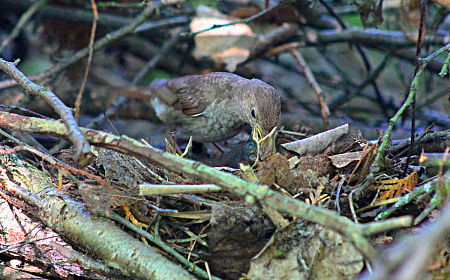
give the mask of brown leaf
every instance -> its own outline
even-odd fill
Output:
[[[396,197],[400,196],[403,193],[411,191],[415,187],[417,186],[418,178],[418,170],[416,170],[406,177],[402,179],[398,179],[396,178],[392,179],[375,181],[375,183],[379,185],[375,188],[379,190],[384,190],[380,196],[378,201],[382,201]]]
[[[284,187],[289,185],[293,178],[293,174],[291,172],[287,158],[280,154],[276,153],[268,157],[267,160],[258,163],[256,169],[255,173],[258,179],[261,184],[270,185],[274,183]]]

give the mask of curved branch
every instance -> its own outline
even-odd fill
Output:
[[[14,63],[0,59],[0,69],[10,76],[28,93],[36,96],[45,100],[61,118],[65,125],[67,130],[68,136],[67,136],[74,146],[75,152],[75,160],[81,168],[92,163],[94,157],[90,149],[90,145],[84,138],[79,129],[70,109],[50,90],[37,85],[30,80],[20,71],[16,67]]]

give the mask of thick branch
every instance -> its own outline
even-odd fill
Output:
[[[351,28],[353,29],[341,30],[329,30],[317,32],[314,36],[308,36],[304,34],[293,37],[293,40],[305,42],[308,45],[316,45],[349,42],[361,43],[365,45],[390,48],[411,47],[415,46],[416,43],[410,40],[403,32],[397,31],[391,31],[372,29],[367,29]],[[450,43],[450,39],[447,33],[441,32],[426,35],[423,39],[424,44],[439,45],[444,45]]]
[[[121,270],[127,274],[139,279],[195,279],[193,276],[161,255],[153,248],[145,245],[122,230],[110,221],[106,219],[93,216],[78,203],[63,195],[55,193],[56,189],[49,181],[37,180],[38,176],[29,176],[29,185],[21,187],[15,184],[6,174],[10,171],[0,165],[0,186],[35,207],[35,215],[48,226],[65,236],[73,243],[91,252],[112,266]],[[23,188],[40,189],[38,193],[33,193]],[[32,172],[41,172],[37,169]]]

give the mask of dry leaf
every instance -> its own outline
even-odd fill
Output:
[[[363,151],[351,152],[329,156],[328,157],[336,168],[341,168],[345,167],[351,163],[355,161],[359,161],[361,158],[366,156],[369,151],[370,153],[370,148],[369,150]]]
[[[348,133],[348,124],[346,124],[336,128],[323,132],[308,138],[295,141],[289,143],[281,144],[284,148],[290,151],[300,154],[306,154],[313,155],[321,153],[327,149],[331,144],[335,142],[343,135]]]
[[[397,197],[403,193],[413,190],[413,188],[417,186],[418,178],[418,170],[416,170],[406,177],[402,179],[397,179],[397,178],[385,180],[379,180],[374,182],[379,185],[375,188],[379,190],[385,190],[380,196],[378,201],[382,201],[396,197]]]
[[[409,39],[417,44],[418,38],[418,31],[420,23],[420,0],[402,0],[401,5],[399,11],[399,21],[400,28]],[[423,31],[425,36],[426,29],[425,25]]]
[[[196,47],[193,54],[196,59],[200,59],[206,57],[211,59],[218,64],[225,64],[228,71],[233,73],[238,64],[247,60],[250,54],[250,49],[257,40],[257,36],[247,24],[237,24],[236,25],[228,26],[214,29],[200,33],[195,38]],[[203,17],[197,17],[192,20],[190,26],[192,32],[196,32],[210,28],[216,25],[223,25],[238,21],[239,19],[226,16],[210,8],[202,7],[201,6]]]

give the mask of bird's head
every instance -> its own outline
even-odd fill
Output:
[[[245,112],[247,116],[247,121],[258,135],[261,138],[267,135],[276,125],[279,119],[281,108],[281,103],[279,94],[273,87],[257,79],[251,80],[252,85],[250,89],[252,91],[249,95],[248,106],[244,109],[249,111]]]

